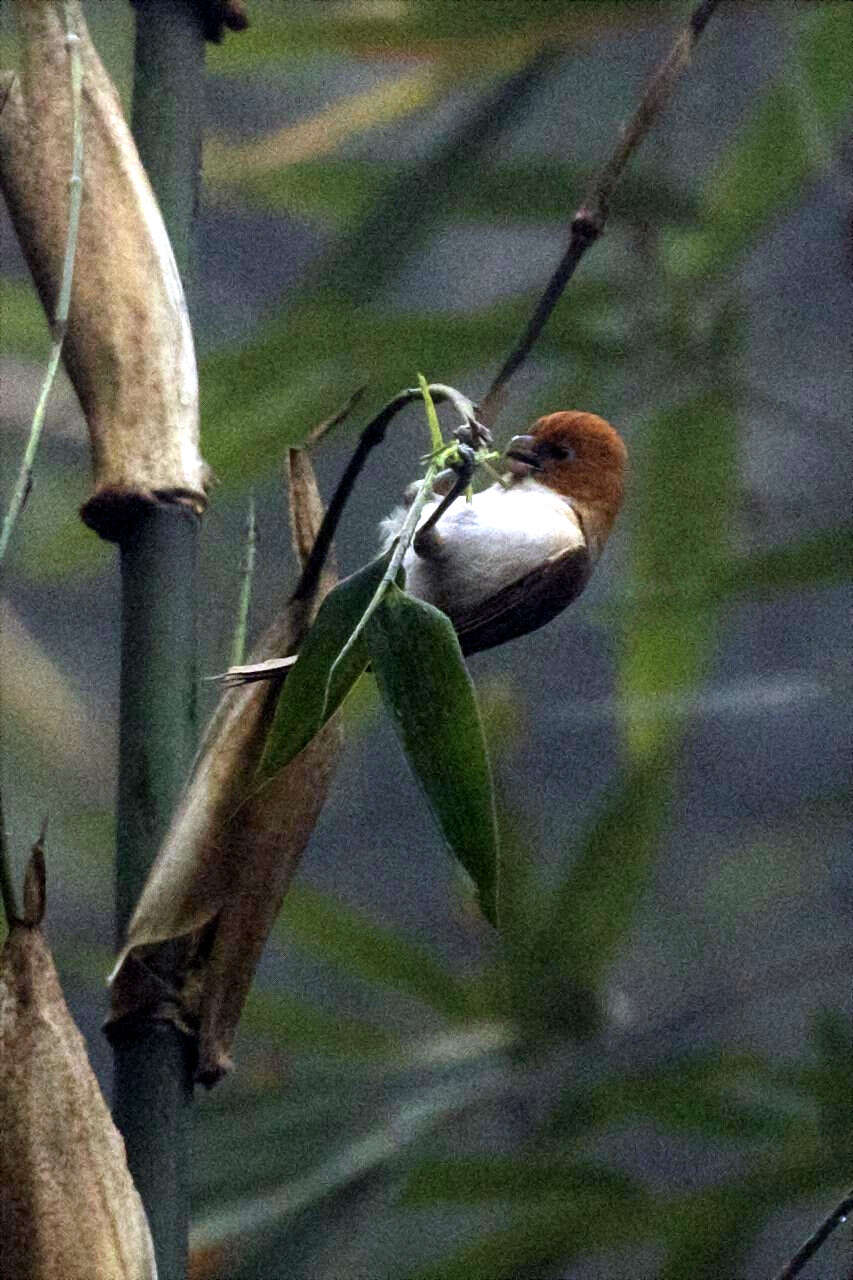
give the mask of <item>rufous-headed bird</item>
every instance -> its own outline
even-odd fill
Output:
[[[408,548],[403,561],[406,591],[444,611],[455,626],[464,655],[497,645],[542,627],[579,596],[588,581],[609,536],[622,502],[627,450],[617,431],[596,414],[572,410],[553,413],[539,419],[526,434],[513,437],[504,455],[508,476],[475,495],[470,503],[459,499]],[[386,548],[397,534],[406,512],[400,507],[380,526]],[[438,498],[425,507],[419,530],[439,506]]]

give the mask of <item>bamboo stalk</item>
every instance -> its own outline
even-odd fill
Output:
[[[196,739],[196,650],[195,591],[198,517],[178,504],[162,502],[144,506],[121,538],[122,628],[116,922],[120,942],[190,767]],[[125,1139],[130,1169],[146,1209],[154,1241],[160,1280],[178,1280],[186,1274],[189,1213],[189,1154],[194,1049],[172,1021],[149,1020],[133,1026],[115,1042],[115,1119]],[[203,6],[196,0],[138,0],[132,129],[136,143],[157,197],[185,285],[191,268],[191,245],[199,185],[204,59]]]

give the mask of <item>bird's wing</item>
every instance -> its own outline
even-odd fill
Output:
[[[466,614],[451,617],[458,634],[463,654],[467,655],[500,644],[537,629],[549,622],[582,592],[590,576],[592,567],[587,549],[583,546],[568,549],[513,582]]]

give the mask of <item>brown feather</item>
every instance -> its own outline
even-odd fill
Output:
[[[490,598],[475,611],[466,616],[450,617],[458,633],[463,655],[468,655],[505,642],[542,627],[558,614],[582,592],[591,574],[591,562],[586,548],[572,548],[525,575]]]

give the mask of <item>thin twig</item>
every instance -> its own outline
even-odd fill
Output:
[[[16,895],[9,857],[6,831],[2,805],[2,796],[0,796],[0,892],[8,928],[20,918]]]
[[[628,161],[670,101],[675,88],[688,65],[695,45],[720,0],[702,0],[667,56],[659,66],[629,121],[623,126],[616,146],[589,188],[571,223],[569,244],[536,306],[526,329],[495,377],[482,405],[482,418],[490,426],[502,400],[502,389],[527,358],[584,254],[602,233],[609,213],[611,198]]]
[[[416,531],[423,509],[433,496],[433,481],[446,464],[444,454],[436,453],[431,460],[396,539],[393,552],[380,582],[365,611],[330,669],[326,685],[326,701],[337,669],[342,666],[363,633],[368,621],[383,599],[390,585],[394,583],[406,552]],[[421,385],[416,391],[424,400],[432,439],[434,440],[437,422],[429,387],[421,377]]]
[[[353,488],[372,450],[383,441],[388,426],[395,416],[409,404],[422,398],[421,388],[405,389],[387,403],[363,430],[352,456],[329,503],[313,546],[291,599],[302,600],[309,598],[314,591],[342,515]],[[441,384],[430,384],[430,392],[434,401],[451,401],[465,419],[475,419],[475,405],[455,389]]]
[[[345,420],[362,397],[366,388],[367,384],[365,383],[355,389],[349,398],[336,412],[313,427],[304,440],[301,447],[311,449],[323,439],[328,432]]]
[[[69,182],[69,217],[62,273],[52,330],[52,347],[40,394],[33,417],[29,437],[15,486],[0,532],[0,564],[4,558],[14,527],[25,505],[32,486],[33,466],[42,432],[47,403],[59,364],[68,318],[82,198],[83,129],[82,122],[82,62],[80,52],[80,38],[74,30],[71,6],[66,0],[64,10],[66,34],[65,44],[69,54],[72,110],[72,164]]]
[[[428,535],[452,504],[469,488],[474,467],[474,455],[470,454],[471,465],[462,467],[455,479],[451,488],[436,508],[418,530],[414,538],[414,548],[417,553],[422,553],[423,548],[429,545]]]
[[[850,1191],[823,1221],[792,1258],[776,1276],[774,1280],[790,1280],[799,1275],[806,1264],[817,1252],[837,1227],[845,1223],[853,1211],[853,1191]]]
[[[243,662],[245,653],[249,611],[257,548],[257,534],[254,498],[250,497],[247,517],[245,549],[241,587],[229,666],[238,666]]]

